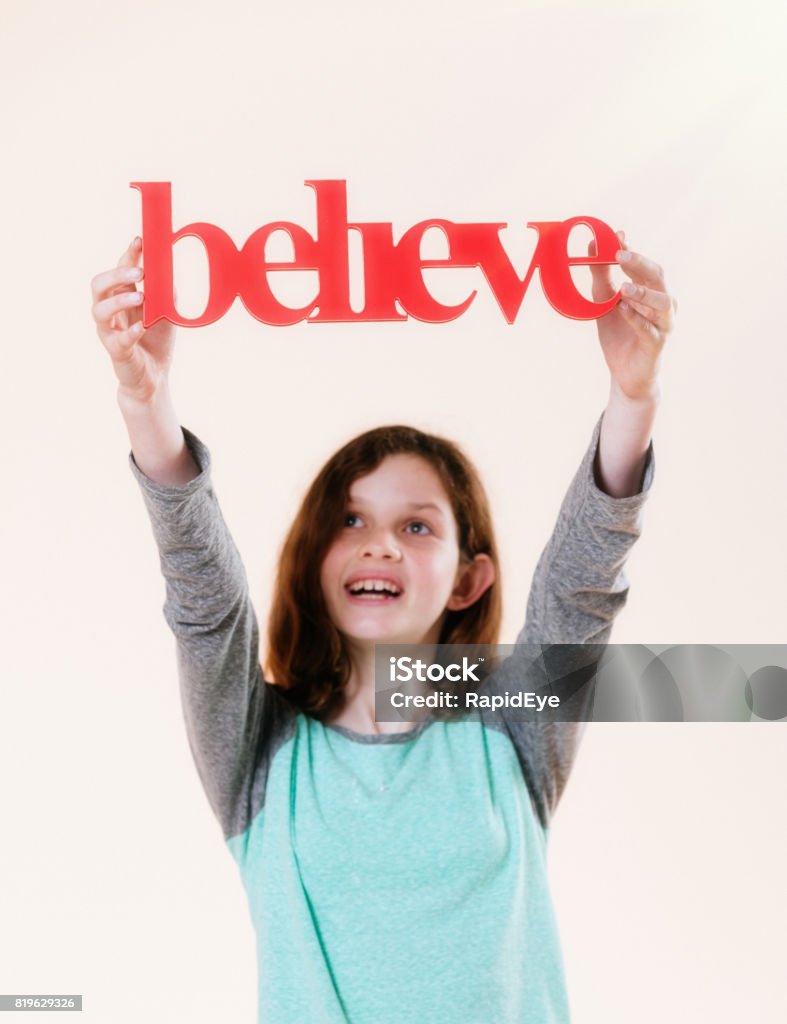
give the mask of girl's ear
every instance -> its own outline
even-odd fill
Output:
[[[477,554],[472,561],[461,566],[457,578],[456,584],[446,605],[447,610],[459,611],[464,609],[475,603],[495,581],[495,567],[490,557],[485,554]]]

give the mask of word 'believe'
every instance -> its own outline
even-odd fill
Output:
[[[504,248],[499,233],[506,223],[457,223],[442,219],[424,220],[409,228],[395,244],[391,223],[347,223],[346,180],[311,180],[304,182],[316,192],[316,238],[294,222],[274,221],[254,231],[239,251],[225,230],[206,222],[195,222],[173,232],[170,182],[131,182],[142,195],[143,249],[146,282],[142,324],[147,328],[162,318],[180,326],[196,327],[213,323],[227,312],[237,295],[251,315],[267,325],[283,326],[307,322],[403,321],[408,315],[430,324],[454,320],[467,310],[478,292],[474,291],[461,303],[449,306],[436,301],[425,286],[422,269],[480,267],[509,325],[514,322],[536,267],[547,299],[559,314],[582,321],[603,317],[618,301],[619,293],[602,302],[593,302],[578,292],[571,275],[571,266],[615,264],[619,243],[613,229],[595,217],[581,216],[562,221],[528,222],[538,234],[537,245],[524,279],[518,276]],[[203,314],[192,319],[181,316],[175,308],[173,285],[173,245],[186,236],[198,237],[206,249],[209,274],[209,294]],[[286,306],[273,295],[268,279],[268,271],[318,272],[319,288],[313,300],[299,309]],[[350,307],[348,232],[353,229],[361,234],[364,272],[364,308],[358,312]],[[569,256],[568,243],[571,231],[581,224],[590,229],[596,241],[596,256]],[[421,258],[421,241],[426,231],[438,227],[447,239],[449,256],[440,260]],[[289,234],[295,255],[289,262],[267,260],[266,242],[278,230]]]

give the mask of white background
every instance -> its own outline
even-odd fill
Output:
[[[141,225],[134,180],[172,180],[175,227],[196,219],[217,222],[239,244],[262,223],[287,218],[314,230],[314,198],[306,178],[347,178],[350,219],[393,221],[395,235],[424,218],[507,222],[506,245],[521,269],[535,242],[525,222],[590,214],[626,230],[630,244],[663,264],[681,309],[663,363],[663,398],[655,433],[657,471],[642,538],[630,560],[631,598],[612,636],[619,643],[784,643],[787,509],[784,312],[784,6],[774,2],[554,2],[245,3],[4,0],[0,38],[3,151],[3,500],[0,913],[0,992],[82,992],[85,1021],[251,1021],[256,1014],[254,941],[241,885],[191,765],[178,701],[173,644],[161,614],[163,586],[145,512],[127,464],[128,442],[115,402],[114,376],[90,321],[89,279],[114,262]],[[478,464],[490,492],[504,558],[507,641],[521,625],[532,570],[607,395],[608,379],[593,324],[561,319],[533,283],[514,326],[507,325],[479,272],[461,269],[428,278],[444,302],[480,290],[468,313],[454,323],[261,326],[238,305],[212,327],[180,333],[173,383],[181,421],[210,445],[222,507],[244,558],[260,618],[264,621],[278,547],[305,487],[326,457],[354,432],[386,422],[410,422],[458,440]],[[577,1024],[712,1020],[772,1024],[785,1020],[784,967],[787,736],[781,725],[631,725],[591,727],[553,826],[551,868],[573,1012]],[[205,269],[188,241],[177,257],[183,308],[198,311]]]

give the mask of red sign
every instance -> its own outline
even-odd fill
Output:
[[[222,318],[238,295],[249,313],[263,323],[278,326],[307,322],[403,321],[409,316],[428,323],[444,323],[464,314],[477,294],[475,290],[459,305],[442,305],[429,293],[421,273],[422,269],[480,267],[509,325],[514,322],[536,267],[548,301],[560,315],[583,321],[601,317],[617,303],[620,293],[601,303],[583,297],[572,281],[571,266],[615,263],[619,242],[611,227],[594,217],[580,216],[563,221],[529,222],[527,227],[537,230],[538,242],[525,278],[519,278],[498,236],[505,223],[458,223],[441,219],[422,221],[409,228],[395,244],[391,222],[347,223],[346,180],[306,180],[316,194],[317,226],[316,237],[295,223],[277,220],[254,231],[240,250],[221,227],[198,221],[173,232],[170,182],[132,182],[142,195],[143,251],[145,274],[144,327],[149,327],[162,318],[182,327],[204,326]],[[186,236],[198,237],[205,247],[209,269],[209,294],[204,312],[197,318],[183,318],[175,308],[173,290],[173,244]],[[312,301],[302,308],[285,307],[272,293],[267,275],[271,271],[305,271],[318,271],[319,289]],[[348,230],[357,230],[362,238],[365,291],[363,309],[357,312],[350,308]],[[571,231],[581,224],[591,229],[596,242],[597,256],[568,256],[568,242]],[[440,228],[448,241],[449,255],[446,259],[421,259],[421,239],[429,228]],[[294,260],[287,262],[266,260],[266,241],[276,231],[285,231],[293,242]]]

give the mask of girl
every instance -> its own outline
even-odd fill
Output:
[[[379,428],[352,440],[328,461],[309,491],[283,548],[269,626],[267,682],[258,661],[259,634],[244,571],[212,490],[208,449],[176,418],[167,385],[175,335],[166,321],[142,331],[141,242],[136,238],[115,267],[93,279],[93,315],[119,381],[118,400],[131,439],[130,463],[149,513],[166,583],[165,617],[176,639],[187,732],[200,777],[243,878],[258,939],[259,1020],[268,1024],[433,1024],[551,1024],[569,1019],[559,942],[548,889],[545,849],[549,823],[574,757],[580,727],[571,723],[515,723],[493,716],[385,724],[374,721],[374,651],[376,643],[496,642],[500,617],[499,565],[486,497],[471,464],[452,443],[406,427]],[[640,531],[641,511],[654,473],[651,431],[659,399],[658,363],[675,307],[658,266],[628,249],[621,232],[620,265],[631,279],[622,302],[597,324],[611,379],[610,395],[535,572],[520,643],[605,643],[628,591],[622,564]],[[594,300],[614,294],[608,267],[593,269]]]

